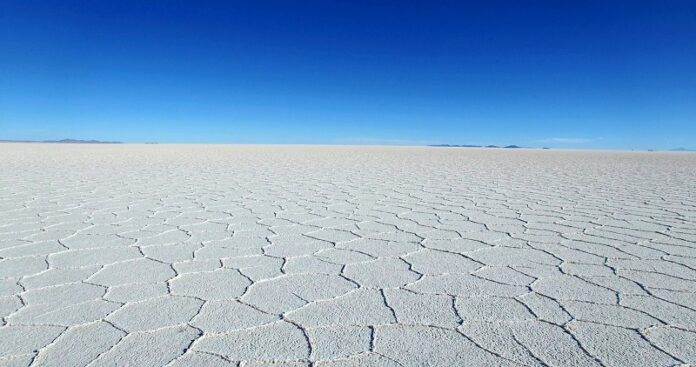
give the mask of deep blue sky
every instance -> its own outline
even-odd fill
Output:
[[[46,139],[75,138],[130,141],[239,143],[494,144],[580,148],[696,148],[696,1],[481,1],[477,2],[401,1],[226,2],[122,1],[52,1],[8,0],[0,8],[0,139]]]

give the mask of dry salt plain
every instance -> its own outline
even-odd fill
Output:
[[[427,148],[3,144],[0,153],[0,365],[19,366],[218,366],[664,366],[696,363],[696,154]]]

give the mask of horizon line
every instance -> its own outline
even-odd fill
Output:
[[[487,145],[469,144],[422,144],[357,143],[273,143],[251,142],[168,142],[146,141],[104,141],[93,139],[66,139],[50,140],[6,139],[0,139],[0,143],[21,144],[48,144],[81,145],[265,145],[270,146],[274,145],[285,146],[348,146],[401,147],[417,147],[487,149],[514,150],[518,149],[535,150],[571,150],[594,151],[634,151],[657,152],[696,152],[696,149],[680,147],[663,149],[653,148],[622,148],[600,147],[558,147],[536,146],[527,146],[511,144],[507,145],[499,145],[491,144]]]

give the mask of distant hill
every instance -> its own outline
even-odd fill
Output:
[[[428,146],[435,147],[458,147],[479,148],[501,148],[501,146],[491,145],[484,146],[480,145],[464,145],[442,144],[437,144],[435,145],[430,145]],[[514,149],[518,148],[522,148],[520,146],[514,145],[510,145],[502,147],[503,148]]]
[[[44,143],[67,144],[122,144],[122,142],[114,141],[85,140],[73,139],[64,139],[60,140],[45,140],[41,141],[27,140],[0,140],[0,142],[7,143]]]
[[[442,144],[438,144],[436,145],[431,145],[429,146],[436,147],[464,147],[475,148],[479,148],[483,146],[477,145],[460,145]]]
[[[679,147],[679,148],[670,149],[670,151],[681,151],[685,152],[694,151],[696,150],[684,148],[683,147]]]

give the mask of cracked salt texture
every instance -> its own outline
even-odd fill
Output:
[[[0,365],[83,366],[134,365],[203,366],[354,366],[547,365],[611,366],[696,364],[696,154],[373,147],[188,146],[148,145],[89,146],[28,144],[0,144],[4,159],[0,161]]]

